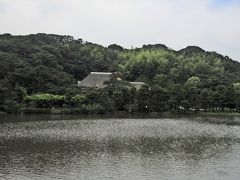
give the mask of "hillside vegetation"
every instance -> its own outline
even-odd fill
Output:
[[[10,34],[4,34],[0,36],[0,111],[17,112],[29,111],[29,108],[75,108],[77,112],[94,112],[97,108],[97,112],[103,113],[117,110],[158,112],[183,109],[186,111],[190,109],[199,110],[223,111],[226,109],[233,111],[240,109],[240,63],[215,52],[208,52],[198,47],[190,46],[179,51],[175,51],[161,44],[151,45],[145,45],[141,48],[131,49],[127,49],[115,44],[105,47],[68,36],[64,36],[49,34],[38,34],[23,36],[14,36]],[[83,79],[92,71],[118,72],[122,78],[128,81],[144,81],[147,85],[138,91],[122,82],[115,81],[113,77],[105,89],[97,91],[93,89],[86,91],[82,91],[76,87],[77,81]]]

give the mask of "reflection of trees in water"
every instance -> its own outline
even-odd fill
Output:
[[[85,139],[87,140],[80,139],[73,141],[53,141],[43,140],[39,142],[29,139],[22,140],[18,139],[9,141],[0,141],[1,153],[1,157],[0,170],[5,168],[5,170],[18,167],[19,166],[24,169],[31,167],[32,170],[41,173],[41,171],[48,170],[52,167],[62,168],[63,172],[62,173],[72,166],[82,161],[90,163],[90,162],[102,157],[104,155],[121,159],[124,155],[129,154],[133,156],[138,156],[143,159],[151,158],[161,160],[170,157],[180,160],[184,162],[190,161],[196,163],[202,160],[214,157],[218,157],[223,155],[230,151],[233,144],[239,143],[239,139],[235,139],[232,137],[219,137],[205,136],[183,137],[175,137],[171,136],[169,137],[159,137],[119,138],[113,138],[97,140]],[[13,164],[16,167],[12,167]]]

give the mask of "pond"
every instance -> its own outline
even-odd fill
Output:
[[[221,124],[217,125],[199,121],[192,117],[165,118],[165,117],[152,119],[146,118],[112,118],[108,117],[100,118],[94,117],[68,116],[18,115],[20,116],[6,115],[0,117],[0,179],[16,179],[20,180],[33,179],[72,179],[95,180],[144,180],[175,179],[179,180],[192,179],[240,179],[240,126],[232,126]],[[215,117],[218,118],[231,118],[229,117]]]

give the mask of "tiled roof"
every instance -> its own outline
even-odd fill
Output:
[[[92,87],[103,88],[105,86],[104,83],[104,82],[109,80],[112,74],[113,73],[103,72],[91,72],[91,74],[90,74],[84,79],[83,80],[78,82],[78,86],[85,87]]]

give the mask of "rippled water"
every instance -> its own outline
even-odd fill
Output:
[[[189,118],[135,119],[113,119],[109,118],[101,119],[80,119],[75,117],[70,119],[57,121],[58,120],[31,121],[31,118],[26,121],[1,122],[0,127],[0,179],[65,179],[106,180],[110,179],[117,180],[130,180],[187,179],[240,179],[240,126],[217,125],[193,121]]]

